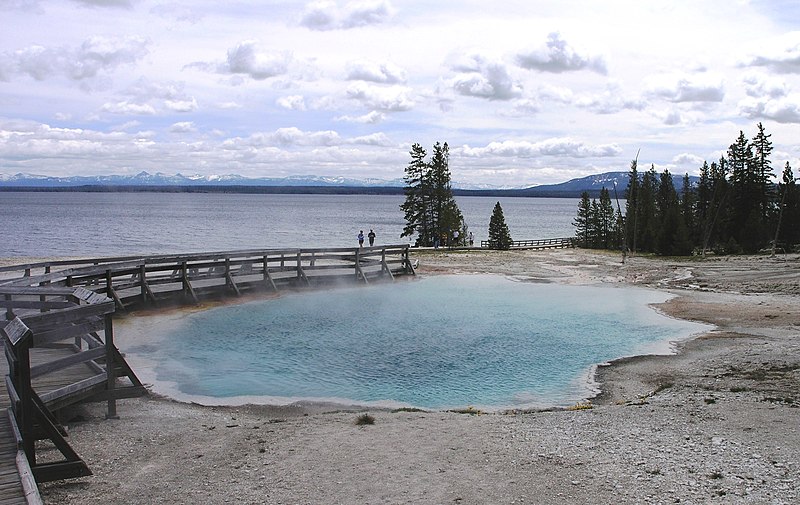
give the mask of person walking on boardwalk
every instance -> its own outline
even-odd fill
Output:
[[[362,246],[363,248],[364,238],[363,229],[362,231],[361,229],[357,237],[359,244],[360,249]]]
[[[474,245],[474,237],[472,232],[470,231],[468,235],[468,240],[470,248],[471,247]]]
[[[368,235],[369,245],[371,247],[374,245],[374,241],[376,237],[376,235],[372,229],[370,229],[370,231]]]

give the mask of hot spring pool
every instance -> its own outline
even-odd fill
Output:
[[[401,406],[441,409],[471,406],[485,409],[522,408],[573,404],[590,395],[593,366],[619,357],[669,351],[669,343],[709,329],[707,325],[668,318],[647,305],[668,300],[669,294],[636,288],[570,286],[524,282],[494,275],[447,275],[394,283],[283,295],[279,298],[205,310],[185,316],[153,345],[132,345],[124,351],[150,366],[158,391],[207,404],[244,403],[286,404],[303,400],[396,407]]]

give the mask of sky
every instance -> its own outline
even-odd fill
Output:
[[[800,2],[789,0],[699,0],[423,1],[419,0],[301,1],[0,0],[0,174],[24,173],[55,176],[151,173],[280,177],[303,175],[390,180],[402,178],[414,142],[431,152],[435,142],[449,143],[452,179],[463,184],[520,187],[556,183],[603,172],[627,170],[638,151],[640,167],[695,175],[704,161],[717,161],[741,132],[752,139],[760,121],[773,141],[772,163],[777,177],[788,160],[797,175],[800,164]]]

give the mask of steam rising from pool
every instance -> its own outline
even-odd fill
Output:
[[[157,380],[172,384],[181,394],[207,398],[207,403],[227,403],[241,397],[265,403],[289,403],[299,400],[322,400],[334,402],[438,409],[471,406],[489,409],[535,407],[572,404],[589,396],[589,373],[593,365],[629,355],[669,351],[669,343],[709,328],[705,325],[672,319],[656,313],[648,304],[665,301],[670,295],[642,289],[568,286],[522,282],[491,275],[425,277],[416,281],[285,295],[275,299],[213,309],[189,315],[158,347],[140,346],[128,350],[152,362]]]

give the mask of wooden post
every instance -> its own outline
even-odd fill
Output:
[[[264,255],[263,258],[263,270],[264,282],[269,284],[273,290],[277,292],[277,288],[270,274],[268,266],[268,256]]]
[[[11,320],[15,318],[10,302],[7,307],[6,312],[6,320]],[[12,300],[12,295],[8,294],[4,296],[5,300],[9,302]]]
[[[107,404],[107,410],[106,419],[119,419],[116,409],[116,400],[114,397],[113,392],[116,386],[115,352],[113,333],[113,322],[112,313],[104,315],[105,323],[104,333],[105,339],[106,361],[105,365],[107,378],[107,389],[110,394]]]

